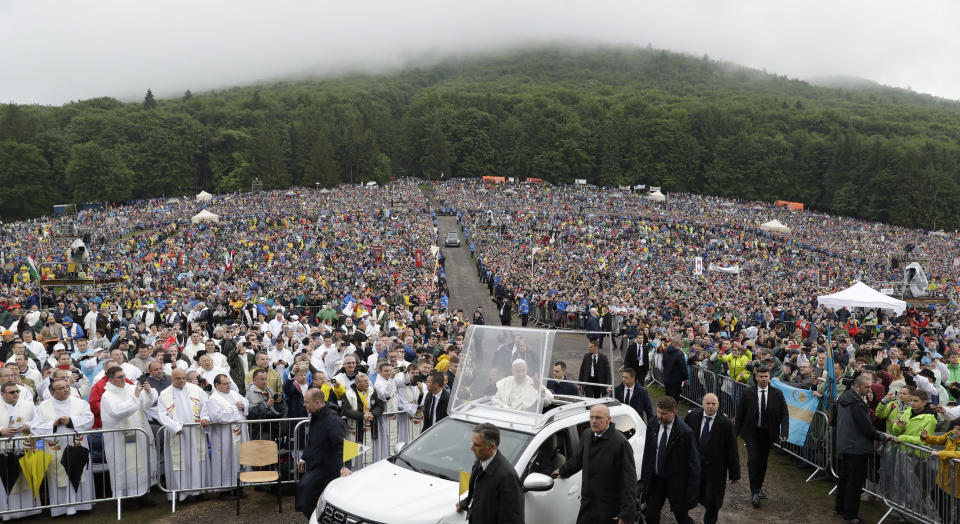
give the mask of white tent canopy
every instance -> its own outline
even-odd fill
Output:
[[[661,202],[666,200],[666,196],[661,192],[659,187],[651,188],[651,192],[647,196],[648,199],[655,201]]]
[[[768,231],[782,233],[787,233],[791,231],[791,229],[776,219],[774,219],[760,225],[760,231]]]
[[[906,308],[906,302],[883,294],[858,281],[853,286],[833,294],[817,297],[818,305],[838,309],[845,307],[851,309],[856,307],[892,310],[899,316]]]
[[[213,199],[213,195],[205,191],[201,191],[200,193],[196,195],[196,200],[200,202],[208,202],[212,200]]]
[[[198,213],[191,218],[191,222],[195,224],[203,222],[219,222],[219,216],[205,209],[203,209]]]

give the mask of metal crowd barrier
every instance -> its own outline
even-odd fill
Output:
[[[171,502],[171,512],[176,512],[177,501],[191,495],[232,490],[236,488],[236,474],[238,470],[238,460],[231,435],[237,433],[242,442],[250,440],[270,440],[278,443],[279,461],[276,467],[280,473],[281,485],[295,484],[299,478],[297,463],[304,442],[294,436],[297,425],[309,420],[305,418],[279,418],[246,420],[233,423],[209,424],[202,433],[202,441],[186,443],[194,446],[190,451],[204,454],[202,461],[190,460],[190,465],[176,469],[172,459],[173,449],[167,450],[170,439],[169,430],[162,425],[157,434],[156,443],[158,458],[162,465],[163,474],[156,484],[166,494]],[[183,424],[183,434],[186,435],[200,427],[199,423]]]
[[[880,523],[893,511],[913,521],[932,524],[939,523],[956,523],[960,517],[960,460],[954,459],[944,460],[932,455],[930,448],[903,443],[887,442],[879,461],[879,495],[890,509]]]
[[[81,431],[61,431],[56,433],[0,438],[0,465],[4,470],[0,484],[10,481],[14,484],[8,488],[3,484],[0,494],[3,498],[0,515],[4,520],[38,514],[47,509],[51,509],[51,516],[92,509],[92,504],[117,501],[117,521],[122,519],[122,500],[139,497],[147,494],[154,482],[156,473],[146,453],[128,453],[125,447],[111,446],[106,441],[116,439],[137,444],[137,449],[149,450],[149,434],[141,428],[128,429],[101,429]],[[81,471],[77,487],[73,487],[69,473],[60,462],[65,454],[70,464],[76,455],[87,455],[85,466],[82,460],[74,463],[69,471]],[[31,456],[28,461],[37,464],[36,477],[32,479],[18,461],[28,449]],[[89,435],[98,435],[104,437],[103,455],[90,453]],[[115,475],[120,466],[127,470],[126,475]],[[20,474],[14,479],[9,472],[18,470]],[[34,486],[38,491],[34,497]]]
[[[821,473],[832,473],[833,463],[833,434],[829,426],[829,417],[825,411],[816,411],[809,426],[807,436],[803,446],[788,442],[773,444],[784,452],[817,469],[804,481],[809,482]]]
[[[739,382],[728,376],[713,373],[716,380],[716,390],[713,392],[718,396],[719,404],[719,411],[732,419],[735,419],[736,412],[740,397],[749,386],[745,383]]]

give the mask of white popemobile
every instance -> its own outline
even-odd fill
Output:
[[[625,434],[633,448],[638,479],[640,474],[646,424],[635,411],[611,398],[593,399],[549,394],[538,371],[551,369],[555,338],[563,337],[576,344],[583,340],[583,334],[546,330],[492,326],[471,326],[468,331],[448,416],[418,436],[409,445],[397,444],[397,454],[366,467],[349,476],[336,479],[327,486],[310,520],[311,524],[449,524],[466,522],[466,512],[456,513],[455,506],[460,499],[458,479],[461,471],[470,472],[475,458],[470,448],[473,427],[484,422],[494,423],[502,431],[499,451],[514,465],[522,481],[525,494],[525,521],[530,524],[555,524],[575,521],[579,510],[581,473],[564,480],[529,471],[538,453],[545,453],[557,468],[576,449],[582,432],[589,427],[589,408],[599,403],[608,405],[615,428]],[[522,387],[533,389],[539,384],[539,400],[531,406],[523,401],[523,410],[508,406],[512,400],[526,400]],[[488,372],[495,365],[502,367],[511,366],[514,374],[491,385]],[[521,359],[514,359],[517,337],[527,344]],[[521,374],[524,368],[531,380]]]

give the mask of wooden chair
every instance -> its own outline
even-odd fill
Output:
[[[238,449],[239,466],[261,467],[271,465],[279,465],[279,454],[277,442],[269,440],[254,440],[242,443]],[[282,513],[280,476],[278,470],[238,471],[236,488],[237,504],[237,515],[240,516],[240,490],[242,483],[263,483],[276,481],[278,512]]]

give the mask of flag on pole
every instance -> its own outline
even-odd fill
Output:
[[[469,490],[469,483],[471,476],[471,472],[461,471],[459,473],[459,494],[462,495]]]
[[[232,271],[232,259],[233,251],[226,251],[225,258],[225,268],[227,272]]]
[[[28,260],[27,258],[29,272],[32,278],[39,282],[40,278],[40,274],[38,269],[32,256],[33,255],[28,255]]]
[[[630,273],[631,278],[637,271],[638,271],[642,264],[642,262],[641,260]]]
[[[344,440],[343,445],[343,461],[345,462],[349,461],[367,451],[370,447],[347,440]]]
[[[819,399],[813,395],[811,391],[792,387],[777,379],[773,379],[769,384],[773,387],[779,389],[784,395],[789,410],[789,431],[787,442],[800,446],[804,446],[809,428],[819,404]]]
[[[832,407],[837,395],[836,378],[835,374],[834,355],[832,345],[832,326],[827,325],[827,338],[826,349],[827,359],[825,364],[827,375],[825,392],[827,400],[826,409],[827,413],[832,413]]]

